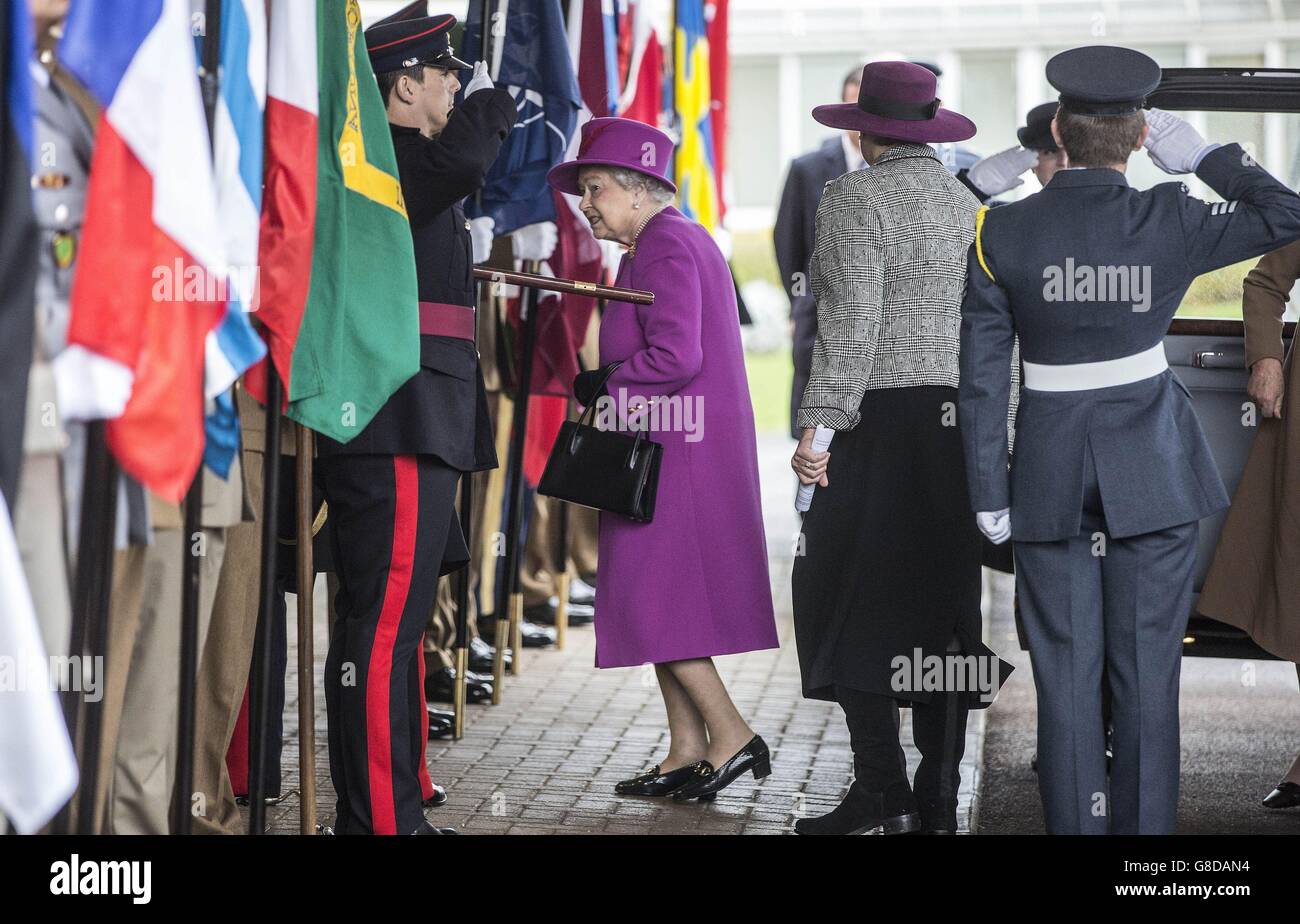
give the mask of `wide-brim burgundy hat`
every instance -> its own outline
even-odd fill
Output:
[[[821,124],[838,129],[863,132],[880,137],[920,143],[963,141],[976,134],[976,126],[971,120],[954,111],[942,108],[936,94],[937,82],[934,73],[920,65],[900,60],[869,63],[863,68],[858,102],[821,105],[813,108],[812,117]]]
[[[552,188],[564,193],[579,195],[578,176],[581,168],[598,166],[627,169],[655,178],[675,193],[678,187],[666,174],[672,159],[674,144],[668,135],[654,127],[638,121],[613,117],[591,119],[582,126],[579,150],[575,159],[557,165],[548,172],[547,181]]]

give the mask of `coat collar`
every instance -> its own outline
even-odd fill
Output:
[[[1059,170],[1048,183],[1045,189],[1057,189],[1092,186],[1129,186],[1125,174],[1110,168],[1081,168]]]
[[[926,144],[916,143],[901,143],[888,148],[881,156],[875,165],[878,166],[887,162],[904,158],[928,157],[937,161],[939,157],[932,147]]]

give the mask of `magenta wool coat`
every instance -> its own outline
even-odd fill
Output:
[[[596,667],[608,668],[722,655],[777,647],[760,496],[754,419],[745,370],[734,287],[728,265],[708,232],[670,205],[650,220],[640,234],[634,255],[624,255],[615,285],[652,291],[656,301],[649,306],[609,301],[600,326],[600,364],[624,361],[606,386],[615,406],[652,398],[659,407],[648,436],[664,446],[656,509],[651,523],[637,523],[615,514],[600,514],[598,576],[595,605]]]

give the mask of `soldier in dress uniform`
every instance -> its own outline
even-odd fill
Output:
[[[1052,135],[1051,124],[1058,107],[1057,102],[1047,102],[1034,107],[1027,115],[1026,124],[1017,130],[1017,145],[980,160],[969,169],[958,174],[959,178],[983,203],[1023,185],[1023,173],[1032,171],[1040,184],[1045,187],[1057,171],[1065,166],[1065,157]]]
[[[517,117],[510,93],[494,88],[481,62],[466,88],[464,103],[452,108],[460,71],[471,67],[455,56],[448,40],[456,18],[444,15],[376,23],[364,35],[388,114],[405,205],[412,226],[420,304],[420,371],[394,394],[365,429],[345,446],[321,436],[316,473],[329,506],[333,558],[340,587],[325,676],[331,771],[338,798],[337,833],[443,833],[426,822],[422,810],[427,724],[421,681],[421,640],[434,600],[439,575],[463,566],[469,556],[453,506],[461,473],[494,468],[496,458],[474,343],[475,299],[469,226],[458,203],[477,189]]]
[[[1190,124],[1164,111],[1141,109],[1161,77],[1155,61],[1132,49],[1094,45],[1064,52],[1049,60],[1046,78],[1062,95],[1051,130],[1072,168],[1059,171],[1038,195],[978,214],[961,330],[959,409],[971,498],[981,530],[995,542],[1013,538],[1018,590],[1037,685],[1039,781],[1049,833],[1169,833],[1174,829],[1179,773],[1178,694],[1183,632],[1190,612],[1198,522],[1229,503],[1187,392],[1168,367],[1162,340],[1183,295],[1196,275],[1262,254],[1300,237],[1300,198],[1252,161],[1237,144],[1209,145]],[[1164,183],[1144,192],[1130,188],[1125,177],[1128,156],[1145,144],[1155,165],[1172,174],[1193,173],[1225,201],[1210,204],[1193,198],[1182,183]],[[1024,365],[1014,462],[1008,474],[1006,424],[1009,358],[1017,335]],[[1113,695],[1114,761],[1107,786],[1101,706],[1103,662]]]

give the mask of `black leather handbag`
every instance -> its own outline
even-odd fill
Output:
[[[588,423],[595,414],[596,401],[592,401],[584,410],[578,421],[564,421],[550,454],[538,487],[538,493],[572,503],[624,516],[636,522],[651,522],[654,514],[663,445],[647,438],[644,429],[633,435],[621,432],[600,430]],[[619,366],[613,363],[606,371],[597,389],[597,395],[602,392],[609,377]]]

